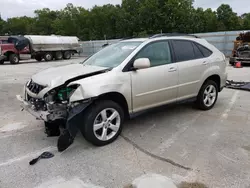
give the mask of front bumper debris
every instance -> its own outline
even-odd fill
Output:
[[[19,95],[16,96],[17,98],[21,103],[21,107],[32,115],[36,117],[37,119],[46,121],[46,122],[50,120],[49,117],[50,113],[47,111],[34,111],[36,110],[32,109],[32,105],[30,104],[26,101]]]

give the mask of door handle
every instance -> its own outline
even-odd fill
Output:
[[[170,67],[169,70],[169,72],[172,72],[177,71],[177,68],[175,67]]]
[[[209,63],[206,61],[205,61],[201,64],[206,65]]]

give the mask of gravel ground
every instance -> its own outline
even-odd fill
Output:
[[[83,60],[83,58],[75,58],[68,61],[44,62],[38,63],[34,61],[25,62],[15,65],[7,64],[0,66],[0,115],[1,119],[0,132],[0,188],[7,188],[54,188],[59,187],[90,188],[94,187],[119,188],[131,183],[134,179],[146,173],[157,173],[169,177],[177,184],[182,182],[187,184],[193,182],[209,187],[228,188],[244,188],[250,186],[250,133],[250,107],[249,92],[225,89],[220,94],[216,106],[211,110],[206,112],[197,110],[189,103],[164,107],[149,111],[125,123],[123,137],[119,137],[117,141],[105,147],[95,147],[86,142],[79,133],[74,144],[69,149],[62,153],[58,153],[56,149],[57,138],[47,138],[43,129],[43,122],[36,120],[26,112],[21,112],[15,96],[21,93],[24,84],[34,73],[52,66],[59,66],[71,63],[76,63]],[[245,67],[241,69],[237,69],[228,66],[229,79],[250,81],[250,67]],[[29,161],[44,151],[52,151],[56,156],[47,160],[42,160],[33,166],[29,166]]]

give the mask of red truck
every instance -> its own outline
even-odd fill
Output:
[[[10,63],[15,64],[19,63],[19,60],[35,59],[38,61],[42,61],[43,58],[46,61],[66,59],[70,59],[74,53],[78,53],[79,49],[78,38],[71,36],[56,36],[54,35],[50,36],[28,35],[23,36],[18,36],[0,37],[0,64],[2,64],[6,61],[10,61]]]
[[[4,64],[5,61],[9,61],[13,64],[17,64],[21,58],[22,59],[29,59],[30,53],[29,47],[28,46],[19,51],[15,48],[14,43],[8,42],[8,37],[0,37],[0,64]],[[25,57],[26,55],[26,58]]]

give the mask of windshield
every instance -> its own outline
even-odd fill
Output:
[[[119,43],[112,45],[106,47],[92,56],[84,62],[82,63],[85,65],[89,65],[105,67],[112,68],[117,66],[123,62],[142,42],[119,42]]]

